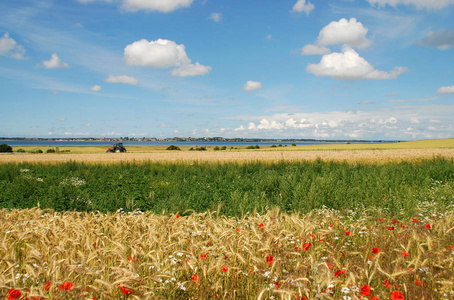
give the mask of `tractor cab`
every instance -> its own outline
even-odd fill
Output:
[[[124,147],[123,143],[114,143],[114,146],[109,148],[107,151],[108,153],[111,152],[111,153],[116,152],[126,152],[126,148]]]

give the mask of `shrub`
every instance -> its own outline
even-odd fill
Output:
[[[171,145],[167,147],[166,150],[181,150],[178,146],[172,145]]]
[[[0,147],[0,152],[13,152],[12,147],[7,145],[8,144],[1,144]]]
[[[198,151],[206,151],[207,150],[205,146],[200,146],[202,147],[196,147],[195,150]]]
[[[16,152],[21,153],[25,153],[26,151],[24,149],[20,148],[17,150],[16,151]]]
[[[46,153],[55,153],[56,152],[55,149],[51,148],[49,149],[48,150],[47,148]]]
[[[293,142],[291,146],[296,146],[295,142],[294,144]]]
[[[221,149],[217,146],[215,146],[213,150],[216,151],[220,150]]]
[[[273,148],[278,147],[274,144],[270,146],[272,147],[270,148]]]
[[[40,149],[38,149],[34,151],[31,152],[34,153],[42,153],[44,152]]]
[[[250,145],[245,149],[255,149],[255,146],[251,145]]]
[[[223,146],[219,149],[222,150],[226,150],[228,148],[225,146]]]

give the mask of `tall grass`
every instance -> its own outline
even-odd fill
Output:
[[[135,210],[184,214],[217,210],[223,215],[240,217],[247,212],[263,213],[272,208],[277,207],[286,212],[307,212],[324,207],[335,209],[358,209],[379,208],[391,213],[403,210],[410,216],[421,201],[434,201],[441,209],[453,203],[454,159],[434,158],[416,163],[408,162],[390,163],[379,165],[316,161],[284,162],[264,163],[260,162],[217,164],[194,163],[190,164],[126,163],[106,165],[71,162],[53,165],[39,164],[0,164],[0,208],[30,208],[38,206],[59,211],[69,210],[111,212],[121,209],[128,211]]]

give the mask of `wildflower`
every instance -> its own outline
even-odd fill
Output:
[[[379,221],[384,222],[384,219],[383,218],[379,218]]]
[[[428,222],[426,225],[425,223],[425,228],[430,229],[432,228],[430,224]]]
[[[347,235],[351,235],[351,231],[345,231],[346,236]]]
[[[405,258],[409,256],[409,254],[405,251],[403,251],[402,254]]]
[[[375,295],[374,294],[372,298],[369,299],[372,300],[381,300]]]
[[[327,262],[326,264],[328,269],[332,269],[333,267],[333,265]]]
[[[61,290],[65,290],[69,291],[73,290],[74,286],[74,284],[70,282],[64,282],[63,284],[59,285],[59,289]]]
[[[222,267],[221,271],[223,272],[227,272],[228,270],[228,266],[223,266],[225,267]]]
[[[315,238],[315,236],[312,232],[311,237],[311,239]]]
[[[207,242],[207,245],[210,246],[212,244],[209,242]]]
[[[394,219],[391,221],[395,224],[398,224],[398,221],[395,219]]]
[[[364,286],[360,287],[361,295],[368,296],[369,296],[371,291],[371,287],[369,285],[365,284]]]
[[[372,252],[375,254],[381,253],[380,252],[379,248],[375,247],[372,249]]]
[[[419,221],[415,218],[412,219],[414,223],[417,223]]]
[[[239,232],[240,230],[240,228],[236,228],[236,231]]]
[[[336,271],[334,277],[336,278],[340,276],[338,275],[345,274],[345,270],[341,269],[343,270],[340,270]]]
[[[393,230],[396,229],[392,226],[389,226],[388,229],[389,230]]]
[[[311,243],[304,243],[303,245],[303,249],[306,251],[311,247]]]
[[[422,286],[421,281],[418,279],[416,279],[415,284],[419,286]]]
[[[259,223],[259,228],[263,228],[264,226],[264,224],[262,222],[260,225]]]
[[[391,288],[391,284],[388,280],[384,280],[383,286],[384,285],[386,287]]]
[[[21,297],[21,293],[20,291],[13,288],[9,290],[7,296],[6,294],[6,299],[11,300],[15,299],[19,299]]]
[[[272,265],[274,261],[274,257],[270,255],[266,256],[266,262],[270,265]]]
[[[298,245],[297,247],[296,245],[295,250],[298,251],[299,249]]]
[[[393,291],[391,294],[391,300],[404,300],[404,296],[402,292],[398,291]]]
[[[137,257],[136,257],[132,255],[130,255],[128,259],[128,262],[133,261],[131,262],[136,262],[137,261]]]
[[[128,295],[132,294],[132,291],[120,285],[119,288],[122,292],[123,294]]]
[[[276,289],[280,289],[281,286],[279,282],[277,281],[275,282],[274,283],[274,284],[276,288]]]
[[[51,284],[51,282],[49,282],[44,285],[44,289],[45,291],[49,291]]]
[[[207,256],[206,253],[203,253],[200,255],[200,259],[206,259]]]
[[[197,283],[198,281],[198,275],[196,274],[195,273],[192,277],[192,281]]]

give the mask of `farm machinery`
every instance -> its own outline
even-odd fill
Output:
[[[114,143],[114,146],[109,148],[106,152],[109,153],[117,152],[118,153],[122,152],[126,152],[126,148],[124,147],[123,143]]]

